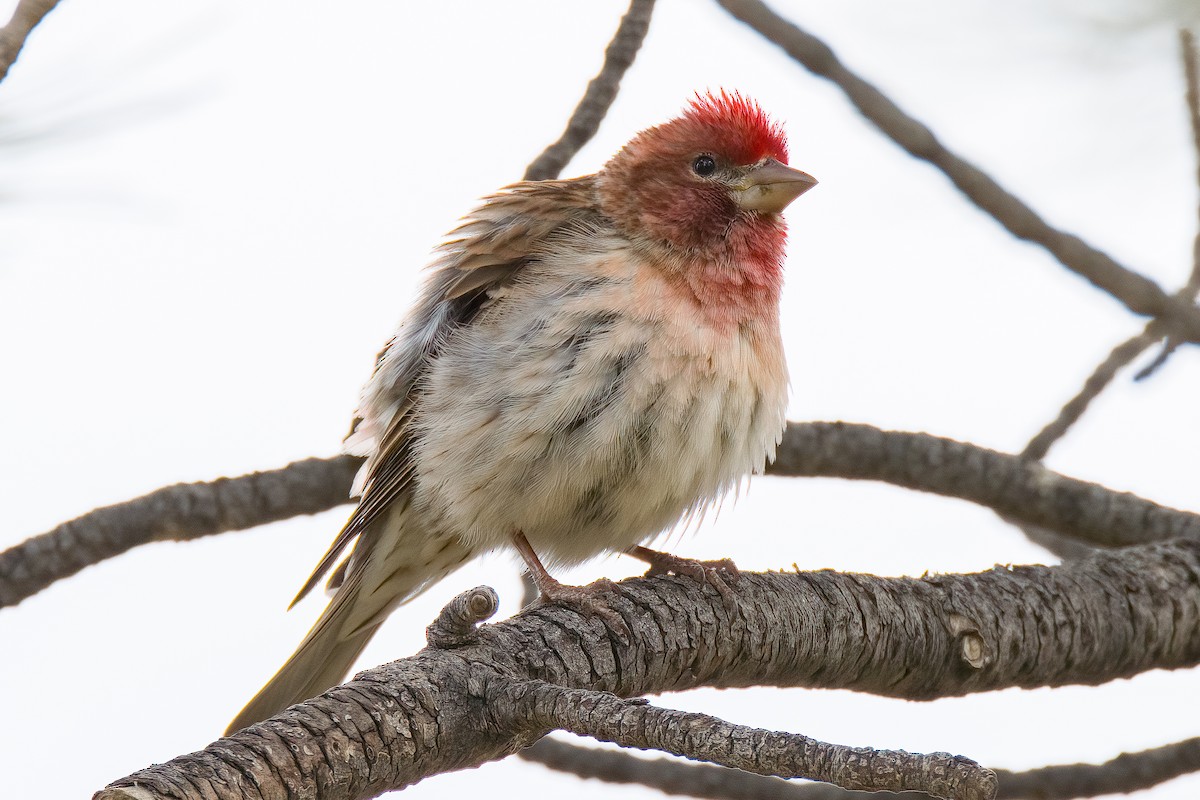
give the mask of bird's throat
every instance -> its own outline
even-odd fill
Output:
[[[777,319],[782,282],[782,271],[778,264],[749,263],[732,266],[725,263],[695,263],[680,275],[682,286],[705,322],[718,329],[731,328],[754,322],[764,322]]]
[[[782,292],[785,233],[781,223],[772,220],[773,224],[758,226],[736,224],[731,227],[720,248],[710,253],[694,253],[678,262],[673,281],[691,300],[696,310],[709,324],[717,327],[738,326],[750,322],[777,320],[780,296]]]

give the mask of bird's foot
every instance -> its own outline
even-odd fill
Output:
[[[641,546],[636,546],[625,551],[630,555],[651,565],[645,574],[648,577],[673,573],[689,577],[701,583],[713,586],[728,605],[734,600],[730,584],[738,582],[741,574],[735,563],[730,559],[703,561],[687,558]]]
[[[618,634],[626,644],[631,641],[632,633],[625,619],[607,604],[602,596],[606,594],[612,595],[617,593],[616,585],[605,577],[584,586],[572,585],[560,583],[547,572],[523,533],[518,532],[512,535],[513,544],[525,562],[530,576],[540,592],[535,604],[559,604],[573,609],[587,617],[597,617]]]
[[[619,633],[625,641],[629,641],[631,631],[624,618],[607,604],[603,595],[612,595],[617,593],[616,583],[606,578],[602,578],[584,586],[561,583],[553,579],[538,581],[540,594],[536,604],[557,604],[571,608],[588,617],[597,617]]]

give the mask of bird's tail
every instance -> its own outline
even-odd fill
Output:
[[[471,551],[455,538],[427,537],[409,531],[406,537],[401,526],[388,525],[369,533],[370,541],[360,540],[344,577],[329,605],[290,658],[236,717],[226,730],[225,736],[272,716],[289,706],[316,696],[343,681],[353,664],[389,613],[397,606],[412,599],[433,583],[452,572],[471,556]]]
[[[353,602],[339,602],[336,596],[293,654],[271,679],[240,712],[225,731],[225,736],[272,716],[287,707],[315,696],[342,682],[352,666],[380,625],[381,621],[347,631],[346,619],[353,610]],[[358,589],[348,586],[344,589]]]

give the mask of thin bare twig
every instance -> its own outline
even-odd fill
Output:
[[[518,754],[524,759],[561,771],[610,783],[643,785],[670,795],[721,800],[924,800],[929,796],[921,793],[859,792],[826,784],[790,782],[722,767],[688,764],[661,758],[647,759],[633,757],[626,753],[594,749],[545,738]],[[1058,765],[1018,772],[995,770],[999,785],[996,800],[1021,800],[1028,797],[1043,800],[1064,800],[1110,794],[1124,794],[1149,788],[1175,778],[1200,770],[1200,737],[1140,752],[1123,754],[1103,764]]]
[[[558,140],[546,148],[528,167],[524,175],[524,180],[545,180],[555,178],[575,154],[593,137],[617,94],[622,77],[633,62],[647,34],[655,0],[632,0],[605,52],[605,60],[601,70],[589,83],[583,97],[572,114],[564,131]]]
[[[1022,453],[1023,457],[1039,460],[1043,459],[1051,446],[1067,432],[1083,414],[1092,400],[1106,388],[1119,370],[1131,362],[1146,349],[1165,335],[1167,339],[1161,352],[1154,360],[1135,375],[1134,381],[1145,380],[1164,364],[1181,342],[1176,336],[1169,335],[1167,327],[1157,320],[1151,320],[1142,332],[1113,349],[1108,358],[1095,369],[1078,394],[1061,409],[1058,417],[1031,440]],[[1197,185],[1200,186],[1200,56],[1197,52],[1195,39],[1189,30],[1181,29],[1179,35],[1182,66],[1185,78],[1185,100],[1194,141],[1197,164]],[[1188,282],[1174,295],[1181,300],[1191,303],[1200,289],[1200,226],[1198,226],[1193,248],[1193,263]]]
[[[824,42],[771,10],[759,0],[717,0],[732,15],[758,32],[810,71],[835,83],[866,118],[913,156],[937,167],[978,207],[990,215],[1016,237],[1039,244],[1057,258],[1061,264],[1114,297],[1136,314],[1165,319],[1173,332],[1192,342],[1200,342],[1200,308],[1167,293],[1150,279],[1127,268],[1074,235],[1051,227],[1033,210],[980,169],[947,149],[930,129],[903,111],[877,88],[848,69]]]
[[[1181,56],[1185,78],[1185,100],[1192,132],[1197,164],[1197,185],[1200,186],[1200,54],[1197,50],[1195,37],[1188,29],[1181,29],[1179,33]],[[1188,282],[1179,294],[1191,301],[1200,290],[1200,226],[1193,241],[1193,263]],[[1181,343],[1177,337],[1169,336],[1159,355],[1134,377],[1139,381],[1148,378],[1167,361]]]
[[[9,21],[0,31],[0,81],[3,81],[22,50],[28,35],[57,4],[58,0],[20,0]]]
[[[1082,416],[1090,404],[1109,384],[1120,370],[1130,363],[1155,342],[1161,339],[1164,326],[1156,320],[1151,320],[1143,331],[1114,348],[1109,355],[1090,375],[1077,395],[1064,405],[1055,420],[1047,425],[1029,442],[1021,453],[1021,457],[1038,461],[1044,458],[1052,445],[1062,437]]]
[[[1197,182],[1200,186],[1200,53],[1197,49],[1196,37],[1190,30],[1182,29],[1178,32],[1185,79],[1185,102],[1188,110],[1190,124],[1193,136],[1194,148],[1197,159]],[[1200,235],[1198,235],[1196,262],[1200,264]],[[1198,279],[1196,270],[1200,270],[1199,266],[1193,272],[1193,280]]]

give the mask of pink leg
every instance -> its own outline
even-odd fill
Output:
[[[598,616],[627,639],[631,634],[629,627],[623,618],[599,599],[602,594],[616,592],[614,583],[604,577],[586,586],[562,584],[549,574],[523,533],[517,530],[511,537],[513,545],[524,561],[531,577],[540,592],[539,604],[553,603],[568,606],[587,616]]]

